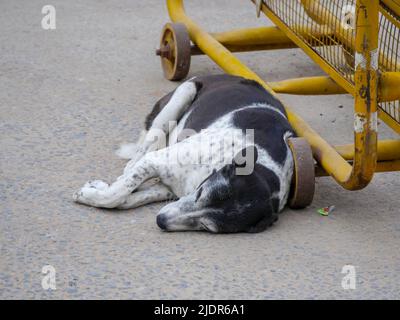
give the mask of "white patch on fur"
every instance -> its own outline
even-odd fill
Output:
[[[247,109],[254,108],[265,108],[278,113],[279,114],[284,118],[287,119],[287,118],[284,113],[277,108],[271,105],[264,103],[254,103],[254,104],[238,109],[232,112],[235,112]]]

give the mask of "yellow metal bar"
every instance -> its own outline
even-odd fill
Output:
[[[395,160],[391,161],[388,161],[378,162],[376,168],[375,172],[385,172],[400,171],[400,160]]]
[[[400,140],[382,140],[378,142],[377,149],[377,157],[378,161],[400,160]],[[355,149],[353,144],[348,145],[340,145],[334,147],[337,151],[344,159],[349,160],[354,160],[354,149]]]
[[[215,33],[210,34],[218,41],[225,46],[234,46],[257,45],[291,45],[296,48],[297,46],[285,33],[275,26],[269,26],[267,27],[260,27],[232,30],[227,32]],[[326,38],[331,35],[327,27],[312,28],[304,26],[298,26],[301,27],[301,35],[306,38],[313,38],[324,42],[329,46],[329,42]]]
[[[267,84],[277,93],[301,95],[317,95],[340,94],[348,93],[329,77],[323,76],[318,77],[309,77],[283,80],[278,82],[268,82]],[[400,100],[400,72],[385,72],[381,74],[379,81],[378,101],[381,102]],[[400,134],[400,124],[396,121],[382,109],[378,109],[378,117],[397,133]],[[379,150],[378,152],[378,160],[379,158]]]
[[[379,81],[380,82],[379,95],[378,100],[381,102],[385,101],[389,101],[400,100],[400,72],[385,72],[381,74]]]
[[[186,15],[183,8],[183,0],[167,0],[167,4],[170,16],[172,21],[184,23],[188,29],[193,42],[225,71],[231,74],[240,76],[257,81],[268,91],[275,96],[274,92],[262,79],[243,64],[231,53],[210,35],[205,32],[190,19]],[[365,186],[365,184],[358,185],[354,179],[352,173],[352,166],[347,163],[338,153],[338,152],[323,139],[298,116],[293,112],[290,108],[286,107],[289,121],[298,135],[306,138],[312,147],[315,158],[324,168],[328,172],[342,185],[346,188],[354,190]]]
[[[275,26],[270,26],[268,27],[261,27],[242,29],[238,29],[226,32],[216,33],[211,34],[216,40],[226,46],[233,45],[231,46],[259,45],[282,44],[286,45],[290,44],[294,47],[298,46],[292,42],[280,29]]]
[[[333,79],[327,76],[317,76],[313,77],[307,77],[288,79],[276,82],[268,82],[268,85],[277,93],[282,93],[304,95],[314,95],[337,94],[344,94],[348,92],[336,83]],[[381,102],[400,100],[400,72],[382,72],[379,78],[378,101]]]
[[[266,50],[270,50],[294,48],[298,48],[299,47],[276,26],[270,26],[268,27],[262,27],[239,29],[226,32],[214,33],[210,33],[213,37],[231,52],[240,52]],[[316,39],[327,46],[332,44],[329,39],[332,35],[327,33],[328,28],[321,27],[319,28],[309,28],[302,26],[303,37]],[[196,46],[192,46],[191,55],[199,55],[204,53]]]
[[[344,94],[348,92],[341,87],[334,81],[330,77],[322,76],[317,76],[315,77],[305,77],[301,78],[289,79],[277,82],[268,82],[268,85],[277,93],[293,94],[302,95],[316,95],[339,94]]]
[[[400,1],[390,0],[382,0],[383,3],[399,17],[400,17]]]
[[[400,124],[397,122],[389,115],[383,110],[379,108],[378,110],[378,114],[379,118],[383,121],[392,129],[399,134],[400,134]]]
[[[356,5],[356,24],[355,59],[356,66],[355,77],[355,100],[354,145],[354,150],[353,169],[349,178],[343,185],[347,188],[352,189],[358,189],[366,186],[371,180],[375,171],[377,159],[377,88],[378,84],[377,77],[378,58],[377,54],[378,42],[378,32],[379,0],[357,0]]]
[[[393,15],[393,10],[391,10],[388,6],[384,4],[382,6],[382,1],[381,3],[381,9],[380,11],[385,17],[387,19],[394,25],[398,28],[400,28],[400,24],[399,20],[396,19]],[[400,17],[399,13],[398,15],[397,13],[397,17]]]
[[[297,45],[290,40],[281,30],[274,26],[263,27],[240,29],[218,33],[212,33],[211,36],[213,37],[230,51],[233,52],[241,52],[265,50],[285,49],[292,48],[297,48]],[[194,55],[204,54],[196,45],[192,47],[191,54]]]
[[[391,160],[387,161],[383,161],[377,162],[376,168],[375,169],[375,173],[392,172],[396,171],[400,171],[400,160]],[[329,176],[329,175],[321,166],[317,165],[315,168],[315,175],[316,177],[320,177]]]
[[[379,78],[379,82],[378,101],[381,102],[385,102],[397,100],[400,100],[400,72],[382,72]],[[383,110],[387,108],[384,103],[383,108],[378,108],[378,114],[379,118],[387,124],[391,128],[400,135],[400,123],[393,118],[393,114],[391,117],[385,110]]]
[[[268,82],[268,85],[277,93],[283,93],[305,95],[343,94],[348,92],[338,84],[331,78],[327,76],[316,76],[314,77],[307,77],[288,79],[276,82]],[[379,77],[378,97],[378,101],[381,102],[400,100],[400,72],[382,72]]]
[[[223,46],[231,52],[245,52],[274,50],[287,49],[297,48],[297,46],[293,44],[287,44],[275,44],[253,45],[225,45]],[[191,55],[194,56],[200,55],[204,55],[200,48],[199,49],[196,45],[192,45],[191,50]]]

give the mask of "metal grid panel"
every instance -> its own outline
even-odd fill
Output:
[[[380,52],[379,57],[379,67],[380,71],[393,71],[400,72],[400,17],[395,14],[381,2],[380,24],[379,31],[379,48]],[[395,101],[379,103],[379,107],[389,115],[394,120],[398,123],[400,123],[400,100]]]
[[[354,63],[355,31],[355,0],[263,0],[264,4],[286,25],[316,53],[332,66],[341,77],[353,85],[355,68]],[[399,48],[400,34],[400,17],[393,13],[381,0],[379,38],[379,71],[400,71],[400,52]],[[379,107],[398,123],[400,123],[400,101],[379,103]],[[325,34],[324,38],[313,36],[321,33]]]

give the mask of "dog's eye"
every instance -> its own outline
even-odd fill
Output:
[[[195,202],[197,202],[201,195],[203,190],[202,186],[197,192]]]

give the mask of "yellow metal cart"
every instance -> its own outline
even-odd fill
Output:
[[[292,207],[304,207],[311,203],[314,190],[314,175],[330,175],[343,187],[349,190],[362,189],[370,182],[375,172],[400,171],[400,140],[378,140],[377,124],[378,117],[396,132],[400,132],[400,0],[252,0],[256,7],[257,15],[265,14],[276,26],[235,30],[229,32],[210,34],[203,30],[184,13],[183,0],[167,0],[167,6],[172,22],[165,25],[157,54],[160,55],[165,77],[170,80],[184,79],[189,71],[191,55],[205,54],[218,64],[225,72],[257,81],[272,94],[281,93],[307,95],[320,95],[348,93],[354,97],[354,145],[331,146],[304,121],[285,105],[290,123],[300,138],[291,139],[290,144],[295,160],[295,172],[290,203]],[[326,76],[291,79],[278,82],[265,82],[231,53],[234,52],[294,48],[302,49],[310,58],[322,68]]]

